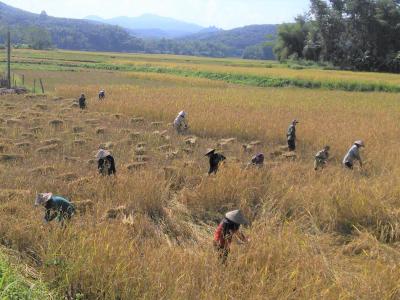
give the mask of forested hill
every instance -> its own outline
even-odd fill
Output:
[[[139,38],[135,36],[135,30],[122,28],[115,25],[104,24],[98,21],[60,18],[51,17],[44,12],[36,14],[12,7],[0,2],[0,44],[4,43],[7,27],[11,28],[13,43],[22,46],[30,47],[37,49],[55,48],[76,50],[127,52],[139,52],[163,54],[189,55],[215,57],[240,57],[256,59],[274,59],[271,46],[263,44],[269,39],[267,35],[275,35],[277,31],[277,25],[260,25],[248,26],[231,30],[219,30],[215,28],[207,28],[196,34],[190,35],[184,38],[174,39]],[[148,30],[141,28],[142,31]]]
[[[230,30],[222,30],[207,32],[201,32],[181,39],[184,41],[196,41],[214,44],[222,44],[232,49],[232,56],[242,56],[252,49],[258,47],[264,51],[265,51],[265,59],[273,59],[274,57],[272,53],[272,47],[263,45],[266,41],[274,39],[277,33],[278,25],[252,25]]]
[[[8,26],[12,29],[13,43],[34,44],[38,48],[45,48],[48,44],[52,44],[58,48],[76,50],[111,51],[140,51],[143,47],[143,42],[132,36],[125,30],[116,26],[101,24],[83,20],[73,19],[58,18],[47,16],[44,12],[41,14],[35,14],[9,6],[0,1],[0,33],[4,33]],[[4,42],[4,34],[0,34],[0,43]]]

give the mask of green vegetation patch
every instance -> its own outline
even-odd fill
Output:
[[[53,299],[43,283],[36,281],[27,279],[18,273],[17,268],[8,262],[8,260],[4,254],[0,254],[0,299],[5,300],[23,299],[30,300],[38,300]]]

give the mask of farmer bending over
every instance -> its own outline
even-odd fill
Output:
[[[259,166],[260,167],[264,165],[264,162],[265,158],[263,153],[259,153],[253,157],[251,161],[251,165],[255,166]]]
[[[187,118],[187,114],[185,111],[181,111],[178,115],[174,121],[173,125],[176,130],[178,134],[182,134],[186,132],[189,126],[188,125]]]
[[[249,240],[239,231],[240,225],[248,224],[248,222],[240,210],[236,210],[226,213],[225,218],[221,222],[217,228],[214,235],[214,246],[218,252],[223,262],[225,263],[230,251],[230,247],[233,237],[237,236],[242,243],[246,242]]]
[[[75,209],[72,203],[66,199],[62,197],[53,195],[52,193],[42,193],[37,195],[35,202],[36,206],[42,205],[46,209],[44,218],[46,222],[50,222],[57,218],[57,221],[61,223],[66,219],[70,220],[75,211]]]
[[[109,151],[102,149],[100,149],[96,155],[96,158],[98,162],[98,169],[100,174],[103,175],[116,175],[115,161],[113,157]]]
[[[221,154],[217,153],[214,152],[217,150],[213,149],[208,149],[205,155],[209,157],[209,164],[210,166],[208,174],[211,175],[212,173],[216,174],[218,172],[219,164],[225,160],[226,160],[226,157]]]
[[[323,149],[316,154],[315,159],[314,166],[314,170],[316,171],[321,168],[322,169],[325,167],[328,162],[330,146],[325,146]]]
[[[343,164],[346,168],[351,169],[353,169],[355,160],[356,161],[360,161],[359,162],[361,168],[363,167],[363,163],[360,154],[360,148],[365,147],[365,146],[364,142],[360,140],[361,141],[358,141],[354,142],[354,144],[350,149],[346,155],[343,160]]]

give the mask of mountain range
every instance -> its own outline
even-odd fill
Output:
[[[84,19],[112,25],[116,25],[128,29],[133,34],[138,37],[145,38],[176,38],[200,32],[205,29],[204,27],[194,24],[177,20],[171,18],[163,17],[151,14],[145,14],[138,17],[128,17],[122,16],[109,19],[104,19],[97,16],[89,16]]]
[[[0,2],[0,43],[4,43],[5,32],[10,27],[14,44],[29,45],[39,49],[51,46],[62,49],[100,51],[159,53],[185,55],[193,55],[217,57],[238,57],[268,59],[274,59],[271,48],[263,44],[276,34],[278,25],[254,25],[228,30],[224,30],[213,27],[205,28],[201,26],[181,21],[149,14],[138,17],[119,17],[107,20],[96,16],[90,16],[85,19],[78,19],[58,18],[49,16],[44,12],[37,14],[18,9]]]

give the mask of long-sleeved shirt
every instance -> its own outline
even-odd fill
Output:
[[[355,160],[361,161],[360,153],[359,152],[359,148],[357,145],[353,145],[350,149],[346,155],[343,160],[343,164],[344,164],[348,163],[353,164]]]
[[[86,108],[86,98],[81,96],[79,99],[79,106],[81,109]]]
[[[214,235],[214,242],[219,248],[228,249],[229,249],[233,236],[239,229],[240,225],[233,222],[225,218],[224,218],[220,224],[219,225]]]
[[[183,127],[187,127],[188,125],[186,119],[186,118],[181,115],[178,115],[174,121],[174,126],[177,128]]]
[[[326,162],[328,160],[329,156],[329,152],[325,150],[322,150],[318,152],[315,157],[316,159],[322,161],[322,162]]]
[[[291,125],[290,125],[288,129],[287,136],[288,141],[292,141],[296,140],[296,128],[294,124],[293,124]]]
[[[59,196],[52,196],[45,204],[45,208],[46,210],[44,219],[49,222],[56,218],[60,214],[64,214],[69,217],[74,213],[75,209],[71,202],[64,198]],[[52,213],[53,210],[53,215]]]
[[[103,174],[103,172],[106,167],[106,161],[107,163],[107,174],[110,175],[116,174],[115,160],[114,160],[113,156],[109,155],[104,158],[98,160],[98,169],[101,174]]]
[[[210,155],[209,160],[210,168],[208,174],[217,173],[220,162],[224,161],[226,158],[222,154],[216,153],[214,153]]]

